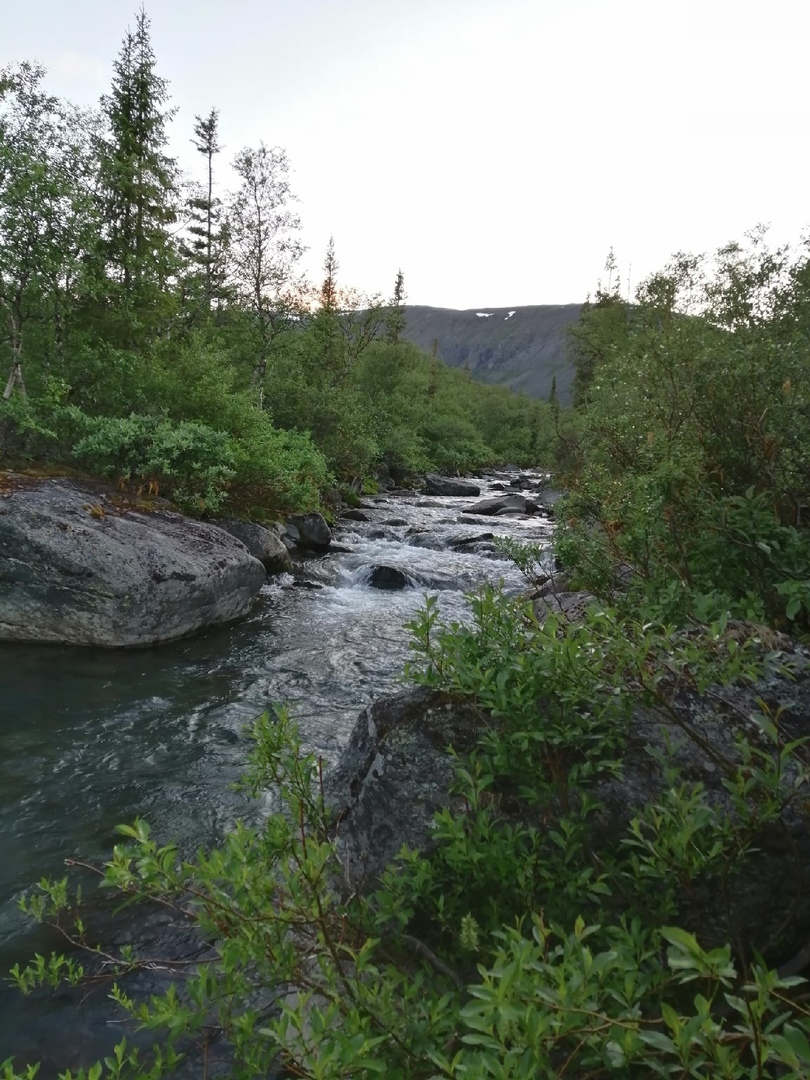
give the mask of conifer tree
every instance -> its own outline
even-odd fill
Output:
[[[397,344],[401,335],[404,331],[406,323],[405,310],[405,303],[406,295],[404,287],[404,275],[400,268],[397,273],[393,295],[386,320],[386,340],[391,344]]]
[[[196,185],[188,199],[189,222],[187,226],[188,240],[181,248],[181,254],[191,263],[192,279],[196,278],[206,312],[225,295],[227,228],[223,215],[221,200],[214,196],[213,158],[222,151],[218,131],[218,110],[212,109],[206,117],[196,116],[192,143],[206,161],[206,185]]]
[[[101,246],[105,279],[116,284],[126,306],[142,313],[154,306],[176,268],[176,254],[170,228],[176,217],[177,171],[175,161],[166,154],[167,124],[173,114],[166,106],[168,98],[167,82],[155,73],[156,62],[150,39],[150,21],[142,8],[136,16],[135,29],[127,31],[115,63],[111,92],[101,101],[109,132],[101,145],[100,184],[104,223]]]

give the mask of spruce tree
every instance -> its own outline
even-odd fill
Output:
[[[167,107],[168,93],[167,82],[155,73],[156,62],[150,39],[150,22],[143,8],[137,15],[134,31],[128,29],[115,63],[111,92],[101,101],[109,132],[101,144],[100,185],[104,224],[100,246],[104,275],[130,314],[144,316],[155,308],[178,264],[170,227],[176,219],[177,171],[175,161],[166,154],[166,126],[173,113]]]
[[[221,200],[214,196],[213,158],[222,151],[218,131],[218,110],[212,109],[206,117],[196,116],[192,143],[206,161],[206,180],[204,185],[196,185],[187,201],[189,220],[187,227],[188,238],[181,248],[181,253],[189,262],[191,271],[189,278],[193,291],[200,296],[206,314],[226,295],[226,268],[227,226],[223,216]]]
[[[393,295],[386,319],[386,340],[391,344],[397,344],[401,335],[404,331],[406,323],[405,310],[405,302],[406,296],[404,286],[404,275],[400,268],[397,273]]]

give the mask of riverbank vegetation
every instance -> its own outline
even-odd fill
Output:
[[[808,490],[806,257],[767,252],[759,235],[750,247],[726,249],[714,261],[681,259],[642,286],[633,306],[615,292],[598,294],[575,334],[580,405],[556,416],[558,472],[571,491],[559,508],[557,548],[571,587],[587,587],[594,601],[580,623],[553,614],[541,624],[530,603],[486,591],[472,601],[471,623],[442,627],[431,600],[413,624],[410,679],[477,708],[482,721],[475,751],[458,759],[453,801],[436,816],[430,850],[404,851],[371,889],[347,890],[317,761],[303,753],[284,710],[259,720],[249,787],[279,792],[281,810],[260,829],[239,828],[221,848],[185,863],[174,847],[157,844],[142,821],[126,828],[103,879],[127,898],[154,899],[199,926],[211,952],[193,975],[181,964],[177,987],[147,1003],[130,994],[127,980],[142,962],[135,953],[42,958],[13,975],[24,992],[106,971],[122,1009],[157,1040],[153,1053],[124,1048],[92,1076],[170,1077],[182,1052],[231,1060],[231,1074],[314,1077],[624,1078],[801,1079],[810,1072],[810,1019],[804,978],[807,926],[800,921],[803,857],[791,829],[808,814],[807,715],[791,708],[791,679],[805,680],[806,654],[782,633],[807,634],[808,535],[804,519]],[[776,917],[751,924],[752,883],[775,835],[782,837],[796,896],[764,897]],[[24,905],[87,947],[79,911],[62,883],[42,886]],[[614,827],[607,803],[646,753],[655,793],[629,805],[623,826]],[[670,732],[644,748],[627,745],[639,708]],[[693,741],[708,762],[705,771],[684,773],[677,740]],[[731,686],[747,688],[736,729],[719,704]],[[542,572],[543,557],[512,550],[528,577]],[[697,724],[683,710],[686,701],[709,709]]]
[[[364,296],[341,284],[334,244],[328,244],[322,283],[312,286],[301,274],[302,243],[289,162],[283,150],[263,144],[238,151],[228,173],[236,182],[226,191],[216,108],[198,117],[188,133],[200,157],[197,177],[183,177],[167,149],[172,114],[167,83],[157,72],[146,13],[139,12],[115,62],[111,87],[97,110],[83,111],[46,93],[43,69],[29,61],[0,71],[0,340],[7,378],[0,406],[0,461],[6,466],[62,465],[169,496],[186,512],[310,510],[332,484],[360,482],[379,469],[463,471],[499,461],[530,462],[550,444],[551,426],[547,404],[478,384],[401,339],[405,290],[403,275],[392,270],[392,297]]]
[[[181,1053],[241,1077],[394,1078],[801,1080],[810,1073],[806,927],[790,902],[781,925],[740,933],[744,884],[761,848],[808,814],[807,715],[788,723],[791,675],[801,680],[807,654],[792,644],[810,631],[810,390],[810,260],[807,249],[770,251],[760,233],[711,257],[678,257],[627,302],[615,282],[597,292],[574,335],[578,403],[571,412],[483,390],[399,342],[399,294],[386,306],[340,299],[334,251],[327,252],[324,282],[314,303],[295,300],[289,275],[273,300],[290,304],[277,320],[246,270],[220,276],[220,246],[247,235],[237,212],[223,237],[209,188],[199,195],[196,260],[152,242],[117,248],[129,217],[97,219],[107,252],[28,277],[15,312],[12,377],[24,369],[28,396],[10,393],[1,422],[6,454],[70,453],[99,471],[172,484],[177,497],[211,509],[265,490],[304,502],[331,476],[363,476],[378,464],[465,469],[498,456],[534,462],[547,444],[568,497],[558,505],[556,549],[572,588],[586,589],[594,601],[580,623],[554,614],[541,624],[530,603],[487,592],[473,599],[470,624],[441,627],[431,600],[414,624],[410,679],[478,708],[482,724],[475,752],[458,760],[453,805],[437,814],[431,851],[406,851],[363,895],[347,889],[317,763],[303,752],[283,709],[259,720],[249,787],[279,792],[280,808],[261,829],[238,828],[221,847],[189,861],[154,840],[143,821],[126,827],[103,878],[127,900],[154,901],[199,926],[207,952],[192,974],[184,961],[169,992],[145,1002],[129,990],[128,977],[155,958],[94,947],[65,883],[45,884],[22,902],[34,917],[55,922],[85,951],[38,959],[12,975],[23,992],[105,976],[124,1012],[156,1039],[154,1052],[128,1049],[76,1077],[169,1077]],[[730,755],[703,739],[717,783],[683,773],[668,738],[649,746],[649,771],[660,779],[657,797],[632,806],[624,829],[602,829],[605,783],[624,778],[630,722],[640,707],[678,727],[679,738],[700,740],[700,729],[674,721],[683,700],[714,701],[730,685],[748,686],[752,703]],[[240,158],[246,182],[286,178],[280,157],[261,151]],[[294,219],[276,203],[285,259],[295,261]],[[215,162],[214,114],[198,131],[204,162]],[[796,888],[801,895],[804,853],[793,849]],[[112,142],[97,178],[115,174]],[[169,213],[155,197],[153,227]]]

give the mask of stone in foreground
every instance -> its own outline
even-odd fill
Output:
[[[255,595],[265,581],[265,570],[240,541],[218,528],[168,511],[146,512],[118,507],[113,492],[83,486],[61,478],[31,483],[20,477],[21,483],[0,496],[0,640],[75,644],[108,647],[146,646],[183,637],[203,628],[242,617],[250,610]]]

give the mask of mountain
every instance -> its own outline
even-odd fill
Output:
[[[552,378],[556,376],[558,398],[562,404],[570,403],[573,368],[569,355],[567,330],[579,320],[581,304],[459,310],[413,305],[406,306],[406,326],[403,337],[429,352],[436,348],[437,355],[449,365],[459,367],[468,365],[473,377],[483,382],[511,387],[534,397],[547,398],[551,389]]]

